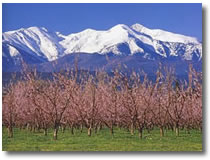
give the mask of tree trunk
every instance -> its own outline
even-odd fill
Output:
[[[97,133],[98,129],[97,131],[98,125],[95,125],[94,130],[95,134],[97,134]]]
[[[88,136],[91,136],[91,132],[92,130],[91,125],[88,129]]]
[[[12,126],[8,126],[8,136],[9,138],[13,138],[13,127]]]
[[[134,135],[134,123],[132,122],[130,129],[131,136],[132,135]]]
[[[163,137],[164,137],[164,129],[161,125],[160,130],[160,136]]]
[[[45,128],[44,131],[44,135],[47,136],[47,128]]]
[[[55,126],[54,128],[54,132],[53,136],[54,140],[57,140],[58,130],[59,129],[58,126]]]
[[[66,126],[62,126],[62,133],[64,133],[66,128]]]
[[[202,125],[199,129],[202,134]]]
[[[40,129],[42,128],[39,127],[41,126],[37,124],[37,132],[40,133]]]
[[[173,126],[172,129],[173,133],[176,129],[176,126]]]
[[[177,125],[175,129],[176,136],[179,136],[179,127]]]
[[[30,124],[28,122],[26,128],[28,130],[30,130]]]
[[[83,130],[83,124],[81,124],[80,127],[80,131],[82,134]]]
[[[29,128],[30,131],[31,133],[33,128],[31,124],[30,126],[30,130]]]
[[[34,125],[32,128],[32,132],[35,133],[36,127]]]
[[[110,130],[110,134],[113,139],[114,134],[113,125],[111,125]]]
[[[139,138],[142,139],[143,137],[143,128],[139,128]]]
[[[102,125],[100,123],[97,128],[98,132],[102,129]]]
[[[71,129],[71,134],[74,135],[74,126],[72,124]]]

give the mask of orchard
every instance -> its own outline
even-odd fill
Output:
[[[177,80],[172,69],[159,69],[156,74],[156,81],[151,81],[145,73],[139,73],[133,72],[128,75],[116,70],[110,75],[101,71],[92,75],[88,73],[79,74],[77,69],[74,71],[69,71],[54,73],[52,79],[45,80],[41,78],[35,72],[24,72],[24,76],[23,80],[11,83],[7,87],[3,99],[3,127],[7,127],[9,138],[15,137],[13,133],[14,128],[24,129],[33,132],[43,132],[43,136],[47,135],[49,130],[53,130],[53,140],[59,140],[59,132],[65,132],[66,127],[71,130],[71,134],[75,134],[75,129],[84,132],[84,127],[88,137],[95,133],[100,133],[101,128],[107,128],[110,132],[110,136],[114,137],[116,128],[122,128],[127,130],[132,136],[138,132],[139,139],[142,139],[145,130],[150,131],[156,128],[160,129],[160,137],[164,137],[166,131],[174,132],[174,136],[180,136],[180,130],[185,130],[190,133],[193,128],[202,132],[202,74],[197,72],[191,67],[189,67],[189,74],[187,80]]]

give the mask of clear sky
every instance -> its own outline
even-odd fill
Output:
[[[142,4],[137,4],[3,4],[3,32],[17,29],[21,28],[25,28],[33,26],[44,27],[51,31],[60,31],[61,33],[66,35],[75,32],[79,32],[85,29],[90,28],[100,30],[106,30],[112,27],[117,24],[125,24],[130,26],[135,23],[139,23],[149,28],[159,29],[163,29],[168,31],[182,34],[190,36],[197,37],[201,42],[202,38],[202,4],[159,4]]]

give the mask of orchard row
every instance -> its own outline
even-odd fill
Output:
[[[152,81],[148,79],[146,73],[138,74],[134,72],[126,76],[117,70],[111,76],[103,72],[98,72],[94,75],[70,71],[62,73],[55,73],[52,79],[48,80],[44,80],[38,77],[36,72],[26,72],[23,80],[11,84],[7,87],[7,91],[3,96],[3,125],[8,128],[8,136],[13,138],[13,127],[23,128],[27,128],[31,130],[42,130],[46,136],[48,131],[52,127],[54,131],[53,139],[57,139],[59,129],[64,129],[69,126],[73,133],[75,128],[87,128],[87,135],[90,136],[93,131],[98,131],[103,127],[109,128],[111,136],[114,136],[114,128],[118,127],[128,129],[133,136],[134,130],[138,130],[139,138],[142,138],[143,130],[151,130],[158,127],[160,130],[160,136],[164,136],[165,129],[173,130],[179,137],[179,130],[184,128],[189,131],[192,129],[198,129],[202,130],[202,74],[196,72],[189,66],[189,75],[187,81],[178,81],[174,75],[172,69],[165,69],[164,72],[157,71],[156,80]]]

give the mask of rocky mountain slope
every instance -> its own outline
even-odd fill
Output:
[[[123,64],[137,68],[145,63],[154,64],[161,62],[179,64],[188,64],[189,62],[202,64],[202,45],[196,38],[173,33],[158,29],[149,29],[139,24],[135,24],[130,27],[122,24],[119,24],[105,31],[99,31],[91,29],[87,29],[81,32],[64,35],[58,32],[53,32],[49,31],[45,28],[32,27],[28,28],[22,28],[18,30],[3,33],[2,41],[3,51],[3,71],[15,71],[20,70],[22,61],[34,67],[34,66],[40,70],[52,71],[51,65],[56,62],[60,68],[64,68],[67,66],[71,67],[74,65],[73,61],[75,56],[79,56],[82,68],[94,70],[100,68],[113,69],[118,63]]]

